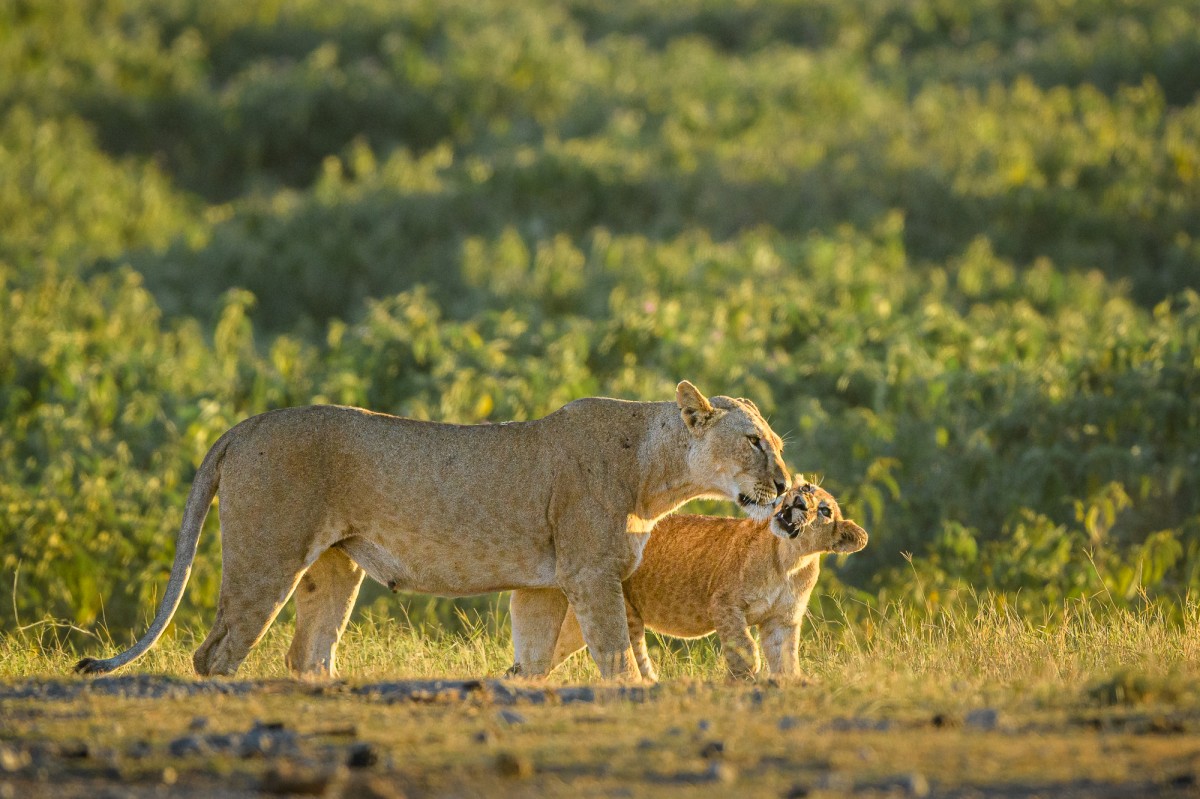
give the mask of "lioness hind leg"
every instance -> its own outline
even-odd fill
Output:
[[[234,675],[252,647],[258,642],[291,595],[304,570],[302,561],[289,567],[278,561],[268,564],[256,563],[253,570],[225,556],[217,616],[212,629],[193,657],[193,666],[200,676]]]
[[[560,627],[567,612],[567,600],[563,592],[555,588],[541,589],[519,589],[512,592],[510,599],[510,613],[514,651],[514,664],[509,670],[510,676],[537,677],[546,675],[557,663],[552,660]]]
[[[560,628],[551,664],[551,671],[572,655],[586,647],[577,616],[572,608],[568,609]]]
[[[286,656],[286,663],[290,671],[296,676],[336,676],[335,660],[337,645],[347,625],[365,573],[352,559],[339,549],[331,548],[323,553],[302,576],[293,596],[296,608],[296,628],[294,638]]]

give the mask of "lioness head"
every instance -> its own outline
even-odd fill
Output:
[[[772,431],[752,401],[721,396],[706,399],[690,382],[684,381],[677,386],[677,401],[683,421],[691,437],[688,455],[688,464],[692,473],[706,475],[713,491],[733,500],[752,518],[765,519],[790,483],[790,477],[781,457],[782,440]]]
[[[855,522],[843,518],[837,501],[826,491],[798,476],[793,488],[784,495],[777,510],[771,518],[770,527],[772,533],[811,553],[825,552],[842,553],[856,552],[867,546],[868,534]]]

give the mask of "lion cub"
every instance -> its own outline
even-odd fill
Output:
[[[728,669],[735,677],[747,677],[759,671],[758,651],[748,628],[757,624],[771,674],[798,675],[798,630],[818,576],[822,553],[851,553],[864,549],[869,536],[854,521],[843,519],[837,502],[828,492],[799,477],[768,521],[677,514],[661,519],[648,539],[639,568],[623,583],[631,638],[638,667],[645,680],[658,679],[646,647],[645,628],[677,637],[695,638],[717,631]],[[552,662],[555,666],[585,645],[573,610],[569,610],[560,631]]]

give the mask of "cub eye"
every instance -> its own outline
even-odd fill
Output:
[[[832,510],[827,506],[822,505],[818,509],[819,514],[826,518],[831,518],[832,514]]]
[[[762,439],[756,436],[747,436],[747,439],[752,446],[759,451],[763,451]]]

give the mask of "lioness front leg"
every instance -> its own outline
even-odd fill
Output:
[[[568,609],[568,602],[564,593],[556,588],[541,589],[519,589],[512,592],[510,599],[510,613],[514,651],[514,663],[507,673],[511,676],[538,677],[546,675],[557,663],[553,661],[558,633]]]
[[[322,554],[303,575],[294,593],[296,609],[296,629],[292,643],[286,655],[286,665],[295,676],[336,676],[335,660],[337,645],[347,625],[365,573],[351,558],[338,548],[331,548]]]
[[[748,628],[745,614],[739,609],[727,606],[713,609],[715,628],[721,642],[727,668],[731,676],[740,679],[750,679],[759,669],[759,658],[757,648]]]
[[[799,677],[800,673],[798,656],[799,624],[792,622],[767,622],[759,626],[765,658],[771,675],[784,677]]]
[[[617,574],[592,574],[574,575],[563,580],[563,590],[574,609],[585,641],[603,679],[637,681],[638,677],[625,611],[625,603],[621,582]]]

